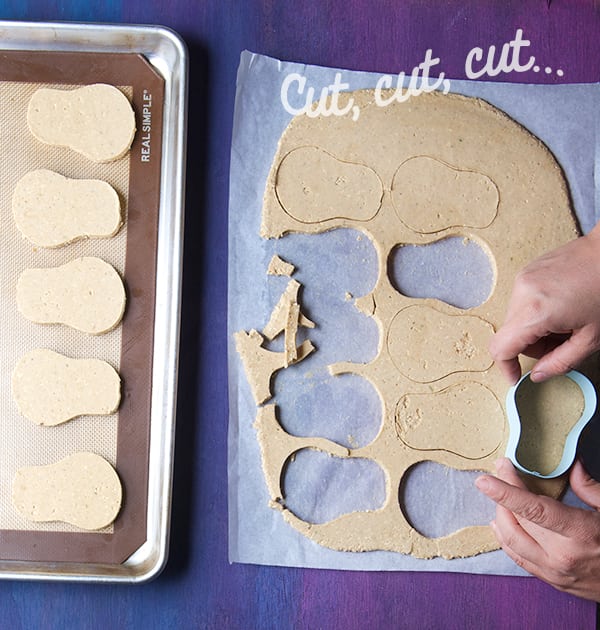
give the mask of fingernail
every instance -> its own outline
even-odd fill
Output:
[[[547,375],[545,372],[541,371],[533,371],[530,376],[531,381],[536,382],[540,382],[547,379]]]
[[[483,492],[486,492],[490,487],[489,479],[485,476],[480,476],[482,477],[478,477],[475,481],[475,484],[478,489]]]

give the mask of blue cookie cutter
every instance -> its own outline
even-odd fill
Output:
[[[518,469],[528,474],[543,478],[553,478],[561,475],[568,470],[574,461],[579,437],[583,429],[593,416],[596,410],[597,402],[596,390],[589,379],[579,372],[573,370],[564,375],[578,385],[584,397],[584,409],[581,416],[567,436],[565,443],[561,460],[553,471],[545,475],[535,471],[527,469],[518,462],[516,453],[521,433],[521,422],[515,399],[517,390],[524,380],[529,377],[530,372],[524,375],[514,386],[509,389],[506,399],[506,403],[509,426],[509,437],[506,451],[506,455]]]

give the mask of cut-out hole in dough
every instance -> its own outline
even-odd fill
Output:
[[[416,156],[405,161],[395,173],[392,184],[392,201],[399,219],[415,231],[426,234],[433,233],[452,227],[486,228],[493,222],[497,214],[499,201],[498,188],[490,178],[482,173],[459,169],[434,158],[426,156]]]
[[[467,315],[448,315],[426,305],[414,305],[401,310],[391,322],[387,339],[387,344],[392,360],[400,372],[413,381],[423,383],[433,382],[455,372],[482,372],[492,366],[492,360],[487,350],[490,339],[494,331],[490,323],[479,317]]]
[[[372,460],[361,458],[339,458],[323,452],[310,449],[302,449],[288,463],[284,473],[283,487],[286,507],[302,520],[312,523],[325,523],[349,512],[381,509],[386,498],[386,487],[385,474],[378,464]]]
[[[368,221],[376,215],[380,207],[383,194],[383,187],[381,181],[375,172],[365,165],[344,161],[315,146],[307,146],[294,149],[283,158],[277,171],[276,194],[285,212],[298,221],[311,224],[338,218],[343,218],[359,221]]]
[[[505,416],[501,405],[491,390],[473,380],[453,385],[437,393],[428,393],[406,394],[400,400],[396,408],[396,428],[399,438],[409,447],[422,451],[444,450],[469,459],[477,459],[490,455],[501,443],[504,434]]]
[[[461,309],[469,309],[484,303],[491,293],[494,285],[494,268],[486,252],[474,240],[454,235],[425,245],[400,245],[393,250],[388,263],[388,271],[391,283],[403,295],[415,298],[434,298]]]
[[[473,482],[482,472],[474,471],[462,471],[430,461],[423,461],[408,470],[402,481],[399,494],[400,505],[409,523],[422,535],[432,538],[443,537],[467,526],[486,525],[495,517],[495,504],[476,489]]]
[[[374,319],[360,312],[355,306],[355,298],[368,294],[376,284],[378,268],[377,253],[372,241],[361,231],[341,228],[315,235],[291,234],[277,242],[277,251],[297,267],[293,277],[302,284],[301,301],[303,313],[315,323],[316,327],[308,331],[308,336],[318,350],[302,368],[313,370],[316,362],[324,366],[339,361],[368,362],[375,358],[379,342],[379,327]],[[277,277],[270,280],[282,280]]]
[[[527,469],[546,475],[555,470],[561,460],[567,436],[582,415],[584,404],[583,394],[578,385],[566,376],[558,376],[542,383],[534,383],[528,378],[524,379],[516,391],[515,400],[521,424],[521,433],[516,452],[517,461]]]
[[[305,437],[324,437],[351,449],[365,446],[374,440],[380,429],[382,421],[382,406],[379,396],[371,383],[361,376],[350,374],[332,376],[320,371],[323,376],[320,380],[312,379],[309,387],[304,376],[292,376],[298,372],[291,369],[280,390],[282,394],[276,398],[280,406],[280,421],[285,431],[293,435]],[[286,402],[286,393],[298,392],[293,401]],[[285,379],[283,375],[278,378]]]

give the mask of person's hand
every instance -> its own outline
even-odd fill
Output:
[[[507,310],[505,322],[492,339],[490,346],[490,353],[502,372],[511,383],[515,383],[522,374],[518,358],[521,353],[539,360],[532,369],[531,379],[538,382],[568,372],[600,347],[600,223],[593,231],[537,259],[523,269],[516,278]]]
[[[600,484],[589,476],[580,462],[576,462],[570,471],[570,485],[576,495],[594,510],[590,511],[565,505],[551,498],[537,495],[528,491],[509,460],[504,458],[496,462],[497,476],[483,475],[476,480],[476,486],[486,495],[497,503],[496,518],[491,524],[497,540],[507,554],[522,568],[560,590],[595,601],[600,601]]]

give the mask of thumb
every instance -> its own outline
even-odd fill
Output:
[[[540,359],[533,369],[532,376],[534,381],[540,381],[550,377],[565,374],[584,360],[587,356],[597,349],[594,340],[593,334],[586,329],[582,329],[573,332],[571,336],[566,340]]]
[[[580,460],[576,460],[571,470],[569,479],[571,487],[576,495],[584,502],[591,507],[598,511],[600,510],[600,483],[593,479],[585,469]]]

